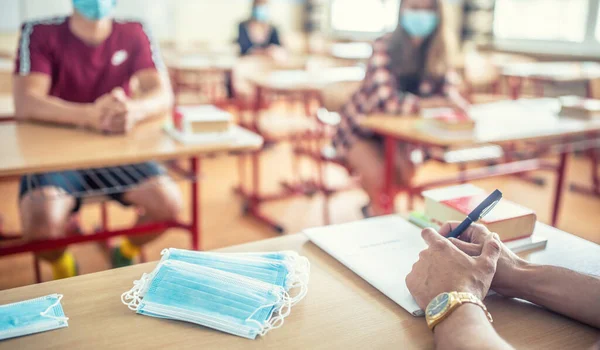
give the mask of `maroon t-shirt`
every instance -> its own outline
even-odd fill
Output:
[[[90,46],[72,33],[69,27],[69,16],[45,20],[28,22],[23,25],[17,55],[15,73],[24,77],[34,72],[50,75],[52,83],[49,94],[67,101],[82,103],[92,103],[99,97],[120,86],[129,94],[129,82],[136,72],[146,69],[164,69],[158,49],[145,27],[140,22],[125,22],[114,19],[112,33],[104,42],[96,46]]]

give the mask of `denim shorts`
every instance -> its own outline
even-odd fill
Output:
[[[165,170],[158,164],[154,162],[146,162],[137,164],[81,170],[44,173],[29,175],[21,177],[19,196],[20,200],[26,194],[32,190],[45,187],[56,187],[75,197],[76,203],[73,212],[77,212],[81,206],[81,198],[83,194],[100,195],[105,195],[119,202],[124,205],[128,205],[123,199],[124,192],[134,186],[154,177],[166,174]]]

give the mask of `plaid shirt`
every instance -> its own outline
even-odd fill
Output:
[[[385,113],[399,116],[416,114],[419,110],[419,96],[399,89],[397,79],[390,69],[391,60],[388,51],[388,44],[392,34],[388,34],[376,40],[373,46],[373,54],[369,60],[365,77],[359,89],[341,109],[341,121],[333,140],[333,145],[341,153],[350,148],[357,139],[376,139],[375,135],[359,126],[359,121],[372,113]],[[419,87],[419,95],[446,95],[451,88],[455,88],[461,80],[451,71],[444,79],[422,78]]]

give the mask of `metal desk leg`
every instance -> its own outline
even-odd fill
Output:
[[[560,156],[559,164],[556,170],[557,175],[557,179],[555,191],[555,198],[553,206],[552,215],[552,226],[556,226],[558,221],[560,205],[562,196],[562,191],[566,169],[567,161],[569,153],[563,152]]]
[[[384,140],[385,154],[385,164],[384,187],[379,199],[381,208],[383,209],[385,214],[392,214],[394,210],[394,206],[395,170],[396,146],[396,141],[392,137],[386,136]]]
[[[191,189],[191,225],[190,229],[192,238],[192,250],[200,250],[201,227],[200,200],[200,159],[197,157],[192,157],[190,160],[190,165],[192,173],[196,176],[196,180],[190,183]]]
[[[586,97],[591,99],[592,97],[593,99],[593,82],[592,80],[588,80],[586,83]]]
[[[514,100],[518,99],[520,97],[523,81],[523,79],[519,77],[509,77],[508,79],[508,83],[510,91],[511,98]]]

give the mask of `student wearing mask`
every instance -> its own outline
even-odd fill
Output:
[[[253,54],[276,54],[276,52],[281,51],[281,44],[278,31],[275,27],[270,24],[269,0],[254,0],[252,6],[251,17],[246,21],[239,24],[239,32],[237,41],[240,48],[240,52],[242,56]]]
[[[236,96],[252,100],[254,99],[254,92],[252,84],[250,84],[248,75],[256,74],[258,70],[268,69],[276,62],[282,62],[286,60],[287,54],[281,44],[278,31],[270,22],[269,0],[254,0],[252,6],[250,17],[249,19],[239,24],[237,41],[242,58],[237,62],[233,76],[229,75],[226,78],[226,84],[229,97],[234,97],[234,87]]]
[[[445,237],[460,223],[452,222],[444,225],[438,233],[431,229],[424,229],[421,235],[429,246],[420,255],[406,279],[407,286],[419,306],[426,311],[426,319],[433,333],[437,349],[513,349],[496,332],[489,320],[489,315],[481,302],[490,288],[504,297],[523,299],[596,328],[600,328],[600,276],[587,275],[559,267],[533,264],[520,258],[503,245],[498,236],[481,225],[473,224],[458,239]],[[461,292],[460,300],[467,301],[459,305],[449,299]]]
[[[161,115],[170,110],[173,100],[170,85],[163,72],[164,68],[157,46],[141,23],[115,20],[111,18],[117,0],[73,0],[74,11],[71,16],[28,22],[23,25],[17,54],[14,84],[16,115],[17,119],[46,122],[87,129],[108,134],[124,134],[146,119]],[[33,175],[30,181],[23,177],[20,187],[20,208],[23,230],[26,237],[31,240],[64,237],[69,217],[78,211],[82,201],[72,195],[87,188],[101,189],[94,176],[120,182],[125,180],[118,169],[109,167],[99,170],[68,171]],[[123,193],[112,194],[111,198],[125,205],[133,205],[139,209],[138,223],[149,223],[174,219],[180,210],[181,200],[177,186],[155,162],[128,165],[130,170],[140,175],[126,182],[135,182],[135,187]],[[129,265],[138,253],[141,246],[157,236],[158,232],[150,235],[131,237],[110,252],[113,267]],[[77,275],[77,267],[73,255],[62,249],[40,253],[39,257],[51,264],[55,279]],[[130,82],[135,79],[137,88],[135,100],[131,98]]]
[[[377,199],[381,192],[384,176],[383,139],[359,127],[359,121],[372,113],[387,113],[395,115],[407,115],[414,114],[424,107],[454,106],[462,110],[468,108],[468,104],[460,95],[458,90],[459,78],[449,67],[449,63],[441,0],[402,0],[400,8],[399,23],[395,31],[375,41],[372,56],[368,62],[367,72],[362,85],[341,110],[342,119],[334,138],[333,143],[341,157],[345,158],[349,166],[361,176],[362,185],[370,198],[370,205],[363,207],[363,214],[367,216],[380,215],[384,210],[377,205]],[[415,174],[415,166],[410,158],[411,150],[401,143],[398,147],[396,163],[397,184],[400,186],[409,184]]]

